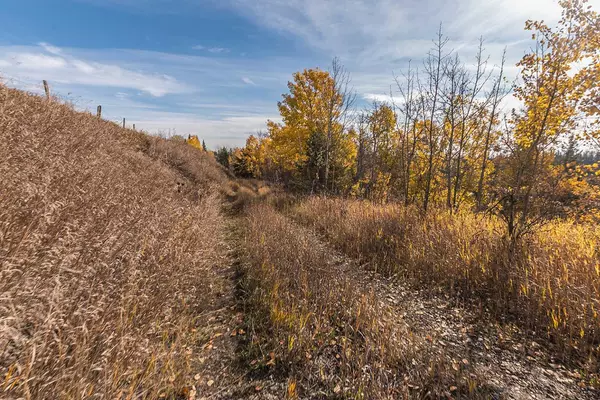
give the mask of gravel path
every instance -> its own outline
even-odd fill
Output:
[[[360,284],[370,288],[388,312],[386,318],[392,318],[412,335],[429,343],[428,351],[433,351],[446,358],[454,365],[467,364],[479,378],[483,379],[493,399],[600,399],[600,392],[586,386],[579,373],[555,360],[547,349],[513,326],[499,324],[484,311],[471,309],[467,306],[459,305],[456,300],[442,293],[434,293],[430,290],[417,290],[395,278],[386,278],[359,265],[353,260],[333,249],[319,236],[320,245],[326,247],[325,251],[334,254],[338,264]]]

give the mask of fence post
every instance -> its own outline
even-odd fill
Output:
[[[135,132],[136,129],[135,124],[133,124],[133,129]]]
[[[122,127],[125,128],[126,120],[124,117],[123,120]]]
[[[99,105],[97,107],[97,117],[100,118],[101,118],[102,111],[102,107],[103,106]]]
[[[43,80],[43,84],[46,97],[49,101],[50,97],[50,91],[48,83],[46,80]]]

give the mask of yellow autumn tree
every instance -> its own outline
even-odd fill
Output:
[[[346,73],[335,60],[331,72],[318,69],[309,69],[293,74],[293,81],[288,83],[289,93],[283,94],[283,100],[277,104],[283,123],[268,121],[269,155],[287,178],[288,182],[308,190],[341,190],[351,175],[356,153],[354,143],[345,126],[345,120],[353,97],[346,85],[348,81]]]
[[[232,159],[232,167],[237,176],[248,177],[261,178],[264,162],[264,157],[263,146],[261,146],[261,141],[253,135],[252,135],[247,138],[245,147],[242,149],[235,149]]]
[[[359,156],[357,172],[357,181],[359,186],[354,189],[359,193],[363,193],[378,201],[386,201],[390,191],[398,177],[398,166],[399,137],[397,127],[396,115],[390,105],[376,102],[370,110],[361,116],[362,124],[359,130],[360,134],[359,141]]]
[[[581,128],[584,139],[591,139],[596,146],[600,148],[600,86],[597,82],[600,82],[600,14],[592,9],[587,0],[566,0],[561,3],[564,9],[564,18],[574,22],[570,27],[570,33],[574,40],[578,40],[579,59],[577,63],[578,70],[574,79],[580,84],[578,96],[581,97],[579,111],[585,122]]]
[[[199,150],[203,150],[203,148],[202,144],[199,139],[198,136],[194,135],[188,135],[188,140],[187,138],[186,142],[193,147],[197,148]]]
[[[559,2],[563,8],[562,17],[556,29],[552,29],[542,22],[530,21],[526,22],[526,30],[532,31],[532,36],[536,41],[535,48],[517,64],[521,69],[521,84],[515,87],[514,94],[523,103],[523,110],[512,114],[512,151],[508,179],[501,184],[500,203],[500,214],[506,222],[509,236],[513,239],[517,239],[532,228],[535,223],[541,220],[548,211],[547,200],[553,193],[553,186],[548,186],[548,161],[557,142],[565,133],[577,130],[580,119],[576,117],[588,111],[585,100],[595,93],[597,64],[600,47],[597,34],[591,33],[598,28],[598,16],[587,8],[585,0],[566,0]]]

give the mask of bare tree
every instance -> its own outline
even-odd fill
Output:
[[[421,137],[423,132],[423,125],[418,123],[424,119],[424,104],[422,94],[417,92],[418,81],[418,71],[413,70],[410,61],[407,73],[402,73],[400,77],[394,76],[397,88],[401,95],[400,104],[393,102],[394,108],[399,115],[397,119],[397,128],[400,134],[400,148],[399,159],[400,169],[402,173],[401,179],[402,193],[405,205],[408,205],[411,200],[410,193],[410,184],[412,172],[412,168],[416,153],[417,144]]]
[[[460,97],[465,86],[466,74],[458,55],[455,55],[445,66],[445,73],[449,82],[447,89],[443,94],[443,98],[445,109],[445,125],[449,125],[449,129],[447,141],[446,162],[445,166],[447,191],[446,196],[446,205],[450,210],[452,207],[452,193],[453,163],[454,145],[456,130],[458,126],[459,114],[459,105]]]
[[[444,37],[441,23],[433,49],[429,53],[425,63],[425,69],[427,76],[427,99],[429,103],[427,132],[428,158],[427,171],[423,204],[423,209],[426,213],[429,205],[433,175],[434,158],[439,146],[436,137],[436,120],[439,109],[439,102],[444,78],[443,69],[444,62],[448,55],[444,51],[449,38]]]
[[[327,190],[328,186],[332,153],[336,150],[332,148],[336,126],[339,126],[340,133],[344,133],[351,122],[353,115],[352,110],[356,100],[356,93],[354,89],[351,85],[351,78],[348,72],[337,57],[333,59],[330,70],[330,75],[333,81],[333,87],[328,99],[327,120],[327,127],[325,149],[325,180],[324,185]]]
[[[475,76],[470,79],[465,79],[461,88],[461,99],[460,103],[461,121],[461,127],[456,159],[456,170],[454,178],[454,184],[452,206],[453,209],[458,208],[458,197],[461,187],[461,182],[463,175],[463,154],[466,143],[473,134],[473,129],[478,125],[477,120],[485,108],[486,104],[478,104],[477,98],[487,83],[491,75],[486,73],[487,59],[483,59],[483,38],[480,38],[478,49],[476,56],[476,69]]]
[[[476,193],[477,209],[481,211],[483,209],[484,187],[484,181],[490,149],[490,146],[492,142],[492,132],[498,116],[498,109],[500,104],[503,99],[510,91],[502,84],[504,77],[504,68],[506,60],[506,48],[503,53],[499,74],[494,83],[493,88],[488,97],[490,100],[490,106],[491,108],[487,128],[485,132],[484,144],[477,189]]]

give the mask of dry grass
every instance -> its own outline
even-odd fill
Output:
[[[477,398],[477,378],[452,368],[450,360],[439,354],[434,354],[423,339],[414,336],[398,319],[398,310],[392,310],[379,301],[368,285],[361,284],[350,268],[306,229],[295,224],[266,204],[255,204],[248,209],[248,223],[245,245],[248,265],[245,280],[250,302],[247,324],[253,328],[253,342],[257,348],[251,357],[257,357],[266,369],[270,366],[288,378],[288,398],[315,398],[414,398],[451,396],[448,389],[454,385],[455,394]]]
[[[597,371],[596,360],[600,338],[600,320],[598,316],[600,305],[600,227],[574,224],[569,222],[553,222],[523,242],[514,257],[509,257],[501,223],[495,219],[470,213],[450,214],[444,211],[433,211],[423,218],[417,210],[396,205],[379,206],[368,202],[337,199],[309,198],[292,208],[291,212],[298,221],[314,226],[338,248],[385,274],[400,273],[417,283],[444,287],[455,294],[481,300],[495,311],[505,316],[515,316],[520,324],[537,332],[544,332],[568,355],[573,349],[590,356],[588,370]]]
[[[455,364],[451,356],[408,329],[399,317],[400,311],[376,296],[376,289],[355,264],[328,248],[317,236],[272,208],[286,208],[297,221],[317,228],[336,247],[353,258],[386,275],[400,273],[416,283],[442,287],[455,294],[479,299],[500,313],[519,317],[523,326],[547,332],[566,351],[577,349],[596,355],[600,332],[597,312],[600,299],[599,227],[555,222],[523,243],[515,256],[509,259],[499,221],[467,213],[455,215],[433,211],[424,218],[411,208],[336,199],[310,198],[295,204],[292,198],[258,181],[230,182],[224,170],[208,155],[182,142],[170,141],[127,130],[64,105],[0,86],[0,397],[35,399],[79,399],[188,398],[193,392],[196,347],[210,340],[207,330],[223,280],[218,268],[227,262],[221,196],[228,197],[232,212],[244,212],[235,222],[243,222],[244,278],[250,366],[286,380],[288,398],[389,398],[488,397],[472,367]]]
[[[0,393],[0,397],[36,399],[49,398],[141,398],[174,397],[182,394],[189,385],[192,348],[201,339],[204,315],[217,288],[216,268],[222,260],[223,226],[219,196],[216,190],[227,179],[214,162],[187,145],[150,137],[95,118],[89,114],[75,112],[68,106],[0,86]]]
[[[246,179],[238,179],[235,181],[230,182],[228,189],[225,194],[229,202],[228,206],[233,213],[241,213],[253,204],[261,202],[271,198],[273,193],[277,193],[280,189],[280,188],[270,186],[262,181]]]

